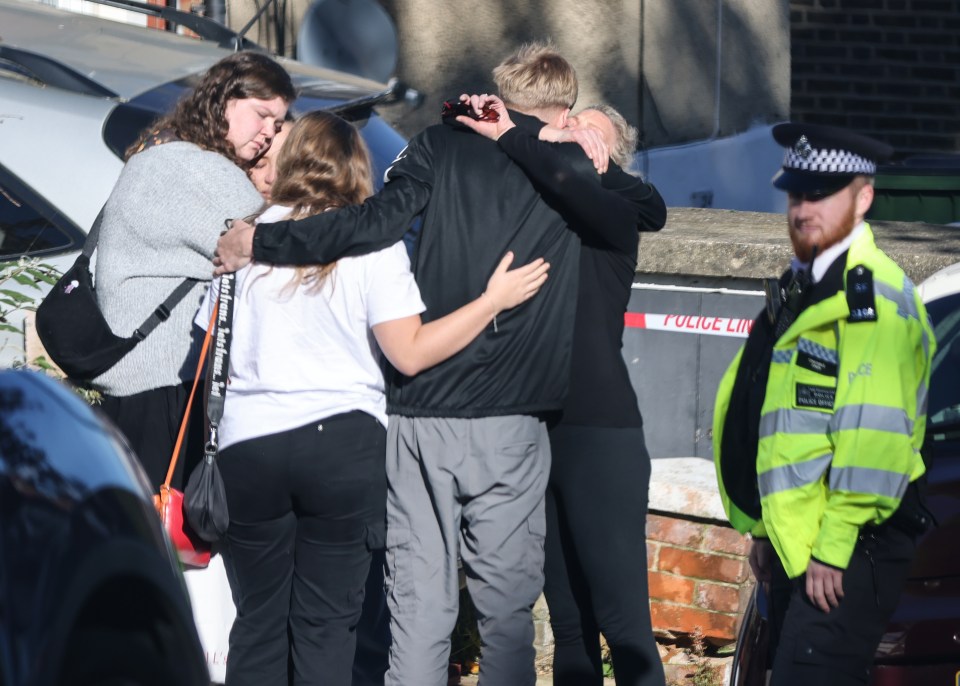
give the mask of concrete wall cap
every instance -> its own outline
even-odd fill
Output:
[[[788,267],[792,253],[788,237],[785,215],[781,214],[693,208],[669,208],[666,226],[659,233],[642,233],[637,272],[644,273],[713,277],[730,277],[759,279],[778,276]],[[912,222],[870,222],[880,248],[901,266],[914,283],[919,283],[932,274],[957,261],[960,254],[960,227]]]
[[[723,524],[728,524],[721,502],[713,462],[697,457],[656,458],[651,461],[652,467],[649,494],[649,510],[657,513],[670,514],[714,520]]]

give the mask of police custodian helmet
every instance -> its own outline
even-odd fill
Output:
[[[788,122],[774,126],[772,132],[774,139],[787,149],[782,166],[772,180],[774,186],[789,193],[801,194],[810,197],[826,197],[845,187],[858,175],[873,176],[876,172],[876,165],[887,160],[893,155],[893,147],[874,139],[832,126]]]

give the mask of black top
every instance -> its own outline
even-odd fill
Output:
[[[663,227],[667,216],[664,201],[654,187],[612,165],[601,180],[586,158],[569,154],[576,144],[552,145],[535,140],[537,128],[523,133],[513,130],[501,137],[500,144],[575,230],[582,240],[579,264],[579,283],[573,340],[570,388],[563,405],[562,423],[606,427],[640,427],[642,423],[637,401],[621,352],[625,315],[635,274],[639,238],[638,231],[656,231]],[[582,188],[584,178],[593,181],[587,193]],[[571,189],[572,179],[582,179],[577,190]]]
[[[301,220],[258,225],[254,235],[254,260],[279,264],[322,263],[387,247],[400,240],[414,217],[422,212],[423,223],[413,260],[414,272],[427,308],[423,321],[440,318],[478,296],[504,253],[513,250],[517,266],[543,256],[551,265],[549,278],[537,297],[498,316],[498,333],[491,326],[456,356],[410,379],[392,371],[388,376],[388,411],[409,416],[479,417],[497,415],[542,413],[559,409],[567,392],[578,269],[579,241],[563,219],[495,142],[456,127],[437,125],[415,136],[387,173],[385,189],[361,205],[320,214]],[[615,197],[604,205],[612,215],[631,213],[631,204]],[[581,182],[585,193],[600,189],[593,172]],[[579,197],[577,180],[564,179],[563,190]],[[579,146],[566,146],[569,157],[587,160]],[[513,112],[514,122],[531,119]]]

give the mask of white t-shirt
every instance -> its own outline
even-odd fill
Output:
[[[220,448],[245,440],[293,429],[341,413],[356,410],[366,411],[386,426],[385,389],[378,348],[370,327],[380,323],[419,314],[425,310],[402,242],[372,254],[341,259],[319,290],[289,287],[295,269],[252,263],[237,272],[229,366],[229,382],[220,429]],[[219,279],[215,279],[198,313],[195,322],[205,330],[218,295]],[[268,222],[284,220],[290,208],[275,206],[266,209],[259,221]]]

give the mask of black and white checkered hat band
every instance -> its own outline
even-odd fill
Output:
[[[818,149],[807,147],[799,152],[794,149],[787,149],[782,168],[822,173],[875,175],[876,171],[876,166],[874,162],[848,151],[832,149]]]

